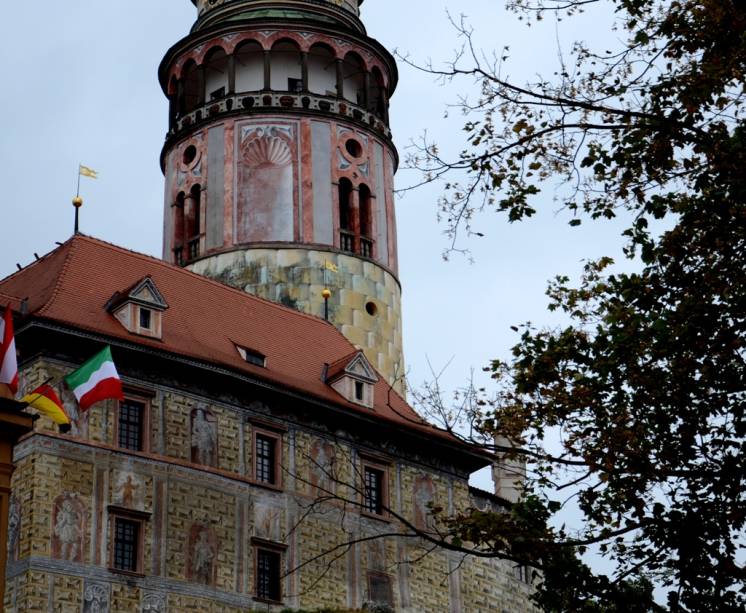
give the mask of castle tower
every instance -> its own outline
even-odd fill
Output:
[[[170,101],[169,129],[161,159],[166,178],[164,259],[243,290],[317,316],[325,316],[324,289],[330,288],[329,319],[352,343],[360,347],[374,366],[393,384],[403,373],[400,290],[397,274],[397,247],[392,179],[399,160],[388,127],[388,101],[396,86],[397,70],[393,57],[367,34],[358,14],[362,0],[194,0],[200,15],[190,34],[168,51],[159,70],[161,84]]]

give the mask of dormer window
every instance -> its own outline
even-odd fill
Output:
[[[139,310],[140,328],[144,330],[150,331],[152,323],[152,311],[144,307],[140,307]]]
[[[362,351],[358,351],[332,364],[327,366],[326,381],[341,395],[350,402],[370,408],[374,407],[374,389],[379,377],[366,358]]]
[[[168,306],[151,277],[145,277],[130,288],[124,291],[116,293],[107,303],[106,308],[128,331],[134,334],[160,339],[162,337],[163,315]]]
[[[266,356],[257,351],[243,347],[237,345],[236,347],[239,353],[243,360],[250,364],[264,368],[266,368]]]

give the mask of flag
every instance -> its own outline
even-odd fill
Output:
[[[65,410],[62,402],[52,387],[48,384],[44,384],[29,394],[20,401],[36,409],[42,414],[48,417],[57,424],[62,425],[70,424],[70,420]]]
[[[336,265],[330,262],[326,261],[325,262],[325,269],[333,272],[336,273],[338,272],[338,269]]]
[[[78,370],[65,377],[64,381],[73,392],[77,399],[81,410],[85,411],[97,402],[108,399],[123,399],[121,381],[114,365],[110,347],[106,348],[81,366]]]
[[[18,390],[18,373],[16,349],[14,336],[12,312],[8,304],[5,311],[4,317],[0,322],[0,384],[7,385],[14,397]]]
[[[98,172],[92,169],[81,164],[79,167],[79,175],[96,179],[98,178]]]

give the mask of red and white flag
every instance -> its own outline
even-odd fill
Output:
[[[4,384],[8,386],[14,396],[18,390],[18,373],[16,349],[14,335],[12,313],[10,306],[6,306],[4,317],[0,322],[0,384]]]

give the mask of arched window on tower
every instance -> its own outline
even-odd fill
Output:
[[[311,47],[308,58],[309,84],[309,91],[316,94],[335,97],[336,95],[336,68],[335,55],[332,49],[326,45],[316,44]]]
[[[343,98],[360,106],[364,106],[366,97],[365,86],[365,68],[362,59],[356,53],[348,53],[345,57],[343,63]]]
[[[373,258],[372,217],[372,195],[370,190],[367,185],[362,184],[359,188],[359,219],[360,241],[360,255],[370,258]]]
[[[302,62],[300,49],[295,43],[288,41],[282,41],[275,44],[271,49],[270,56],[271,89],[275,91],[301,92],[303,88],[302,71]]]
[[[222,48],[217,47],[213,49],[207,54],[205,64],[205,83],[206,99],[209,101],[214,101],[225,97],[229,88],[228,61],[228,57]]]
[[[186,196],[184,192],[180,192],[177,196],[172,208],[173,218],[173,226],[174,238],[173,242],[174,248],[174,263],[179,266],[183,265],[185,261],[185,257],[184,248],[186,243],[185,238],[185,202]]]
[[[199,68],[192,59],[186,63],[182,72],[183,90],[183,103],[181,106],[182,114],[188,113],[194,110],[200,105],[202,92],[201,91],[199,73]]]
[[[235,52],[236,76],[236,91],[241,93],[250,92],[257,92],[263,90],[264,86],[264,55],[262,47],[257,41],[248,41],[240,45]]]
[[[193,260],[200,256],[201,220],[201,198],[202,200],[201,186],[198,183],[191,188],[189,195],[186,200],[185,222],[186,228],[187,250],[187,256],[189,260]]]
[[[353,212],[352,201],[353,187],[350,179],[342,178],[339,182],[338,189],[339,211],[340,243],[341,250],[352,253],[355,253],[355,238]]]

